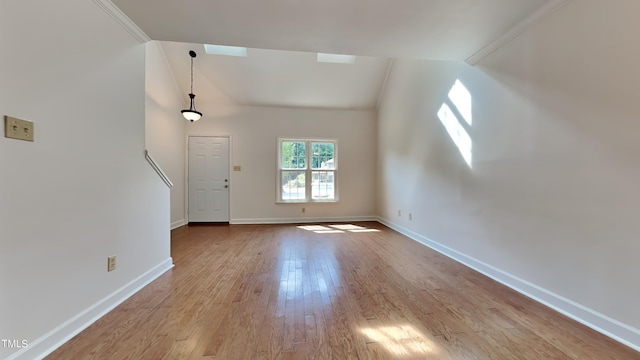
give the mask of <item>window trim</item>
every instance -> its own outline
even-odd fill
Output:
[[[338,139],[334,138],[324,138],[292,137],[277,137],[276,187],[276,203],[281,204],[327,203],[328,204],[338,203],[339,199],[338,172],[339,172],[338,157]],[[305,199],[287,200],[282,198],[282,171],[305,171],[305,179],[312,179],[311,173],[315,171],[323,171],[323,169],[312,169],[311,150],[312,143],[332,143],[334,147],[334,168],[328,171],[333,172],[334,178],[334,199],[312,199],[312,187],[310,182],[305,181]],[[282,142],[286,141],[295,142],[305,142],[305,169],[282,169]]]

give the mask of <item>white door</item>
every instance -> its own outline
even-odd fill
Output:
[[[229,137],[189,137],[188,172],[189,202],[188,216],[189,222],[229,222]]]

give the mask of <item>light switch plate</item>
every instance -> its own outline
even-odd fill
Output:
[[[8,116],[5,116],[5,137],[10,138],[27,141],[34,142],[34,126],[33,122],[12,117]]]
[[[241,171],[241,166],[235,165],[234,167],[233,165],[233,170],[236,171]]]

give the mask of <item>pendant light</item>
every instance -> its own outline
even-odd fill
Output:
[[[195,107],[195,101],[194,103],[195,95],[193,92],[193,60],[196,56],[196,53],[190,49],[189,54],[191,58],[191,92],[188,94],[190,99],[190,105],[189,109],[180,110],[185,119],[189,120],[191,122],[198,121],[202,117],[202,113],[197,111]]]

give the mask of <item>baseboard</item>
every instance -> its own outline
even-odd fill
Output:
[[[179,227],[186,225],[186,220],[184,219],[182,219],[171,223],[170,228],[170,230],[173,230]]]
[[[229,224],[288,224],[311,223],[343,222],[379,221],[376,216],[357,216],[353,217],[337,217],[317,218],[307,217],[285,218],[266,218],[244,219],[232,219]]]
[[[173,263],[172,258],[169,258],[119,289],[91,306],[72,318],[63,323],[48,333],[29,343],[29,346],[22,349],[9,356],[6,360],[29,359],[42,359],[76,335],[151,282],[173,267]]]
[[[528,297],[553,309],[558,312],[583,324],[635,350],[640,352],[640,330],[622,322],[607,316],[594,310],[513,275],[439,243],[381,217],[376,220],[394,230],[458,262],[463,264]]]

